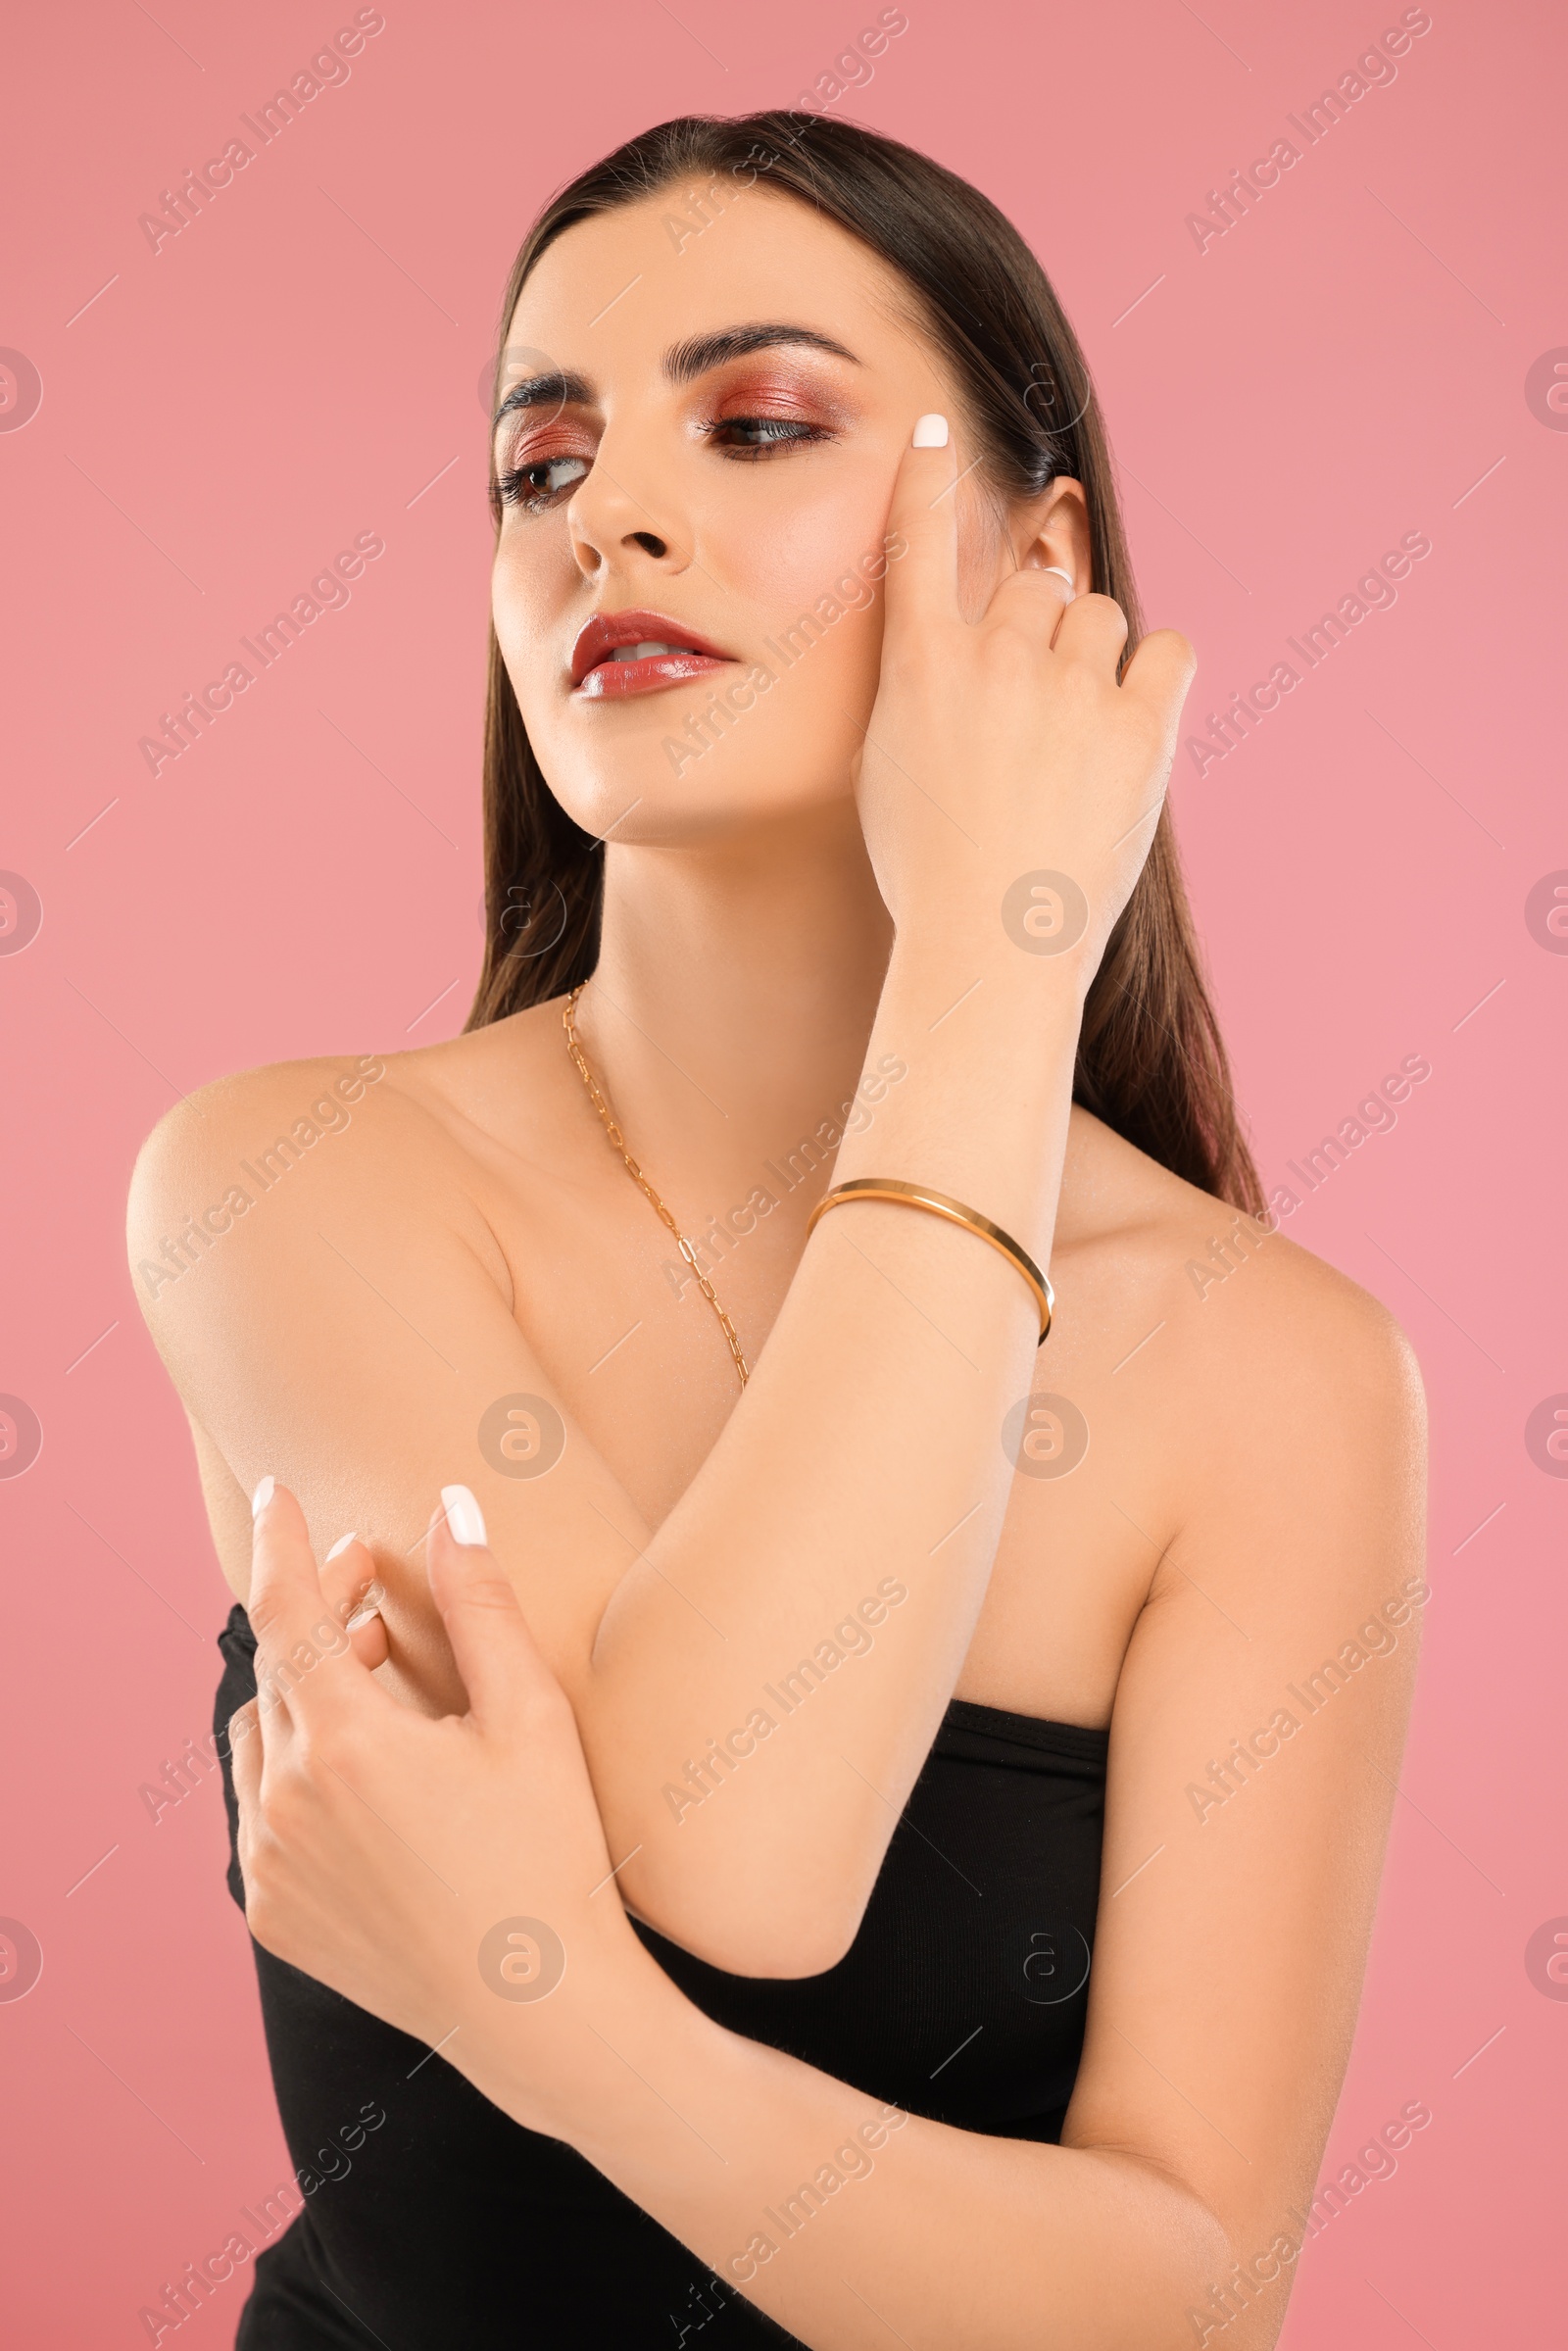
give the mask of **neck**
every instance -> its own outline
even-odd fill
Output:
[[[579,1007],[583,1045],[616,1110],[629,1146],[660,1189],[705,1200],[713,1189],[760,1180],[759,1167],[828,1117],[855,1090],[886,971],[893,930],[869,866],[853,801],[844,801],[734,840],[676,851],[607,845],[601,960]]]

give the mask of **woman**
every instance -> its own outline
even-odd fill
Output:
[[[1170,631],[1141,639],[1102,435],[1077,349],[1033,257],[986,200],[921,156],[851,125],[771,115],[663,124],[583,175],[535,223],[508,284],[497,406],[486,965],[466,1035],[396,1058],[269,1068],[212,1090],[160,1128],[138,1169],[130,1227],[150,1322],[189,1411],[217,1543],[235,1593],[218,1721],[235,1714],[236,1896],[247,1904],[280,2105],[306,2208],[258,2265],[243,2345],[549,2341],[1083,2346],[1274,2341],[1351,2033],[1406,1709],[1421,1551],[1421,1399],[1407,1346],[1377,1303],[1269,1229],[1200,975],[1162,798],[1192,654]]]

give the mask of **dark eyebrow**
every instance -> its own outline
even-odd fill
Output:
[[[784,345],[797,345],[817,349],[858,365],[856,355],[831,337],[800,324],[776,321],[759,321],[722,329],[673,345],[663,356],[663,371],[672,384],[686,384],[717,366],[760,350]],[[519,380],[507,393],[495,415],[493,429],[506,415],[524,409],[547,407],[557,411],[566,406],[591,406],[596,396],[587,378],[573,371],[554,370]]]
[[[496,413],[492,429],[499,424],[505,416],[522,409],[548,406],[557,411],[567,405],[582,406],[593,405],[594,393],[587,379],[576,372],[554,370],[521,379],[507,392]]]
[[[671,347],[664,355],[663,369],[671,383],[685,384],[713,367],[761,349],[790,344],[815,348],[858,365],[856,355],[834,339],[815,330],[790,322],[764,321],[734,326],[690,339]]]

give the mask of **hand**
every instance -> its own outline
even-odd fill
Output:
[[[364,1545],[350,1545],[318,1576],[298,1502],[277,1487],[257,1515],[249,1614],[257,1639],[258,1695],[230,1721],[248,1923],[258,1943],[473,2072],[497,2034],[525,2046],[523,2101],[508,2100],[517,2119],[565,2136],[571,2063],[586,2013],[608,2017],[649,1962],[620,1906],[571,1707],[535,1646],[511,1586],[486,1547],[457,1543],[441,1512],[428,1538],[430,1583],[470,1702],[467,1714],[432,1720],[398,1701],[371,1677],[385,1644],[374,1624],[347,1635],[332,1593],[364,1585],[371,1564]]]
[[[1188,640],[1168,629],[1144,637],[1118,683],[1128,623],[1109,597],[1083,593],[1064,605],[1062,581],[1045,568],[1015,568],[1001,578],[979,622],[966,621],[959,605],[959,500],[964,456],[952,441],[945,448],[907,448],[895,487],[888,525],[908,547],[888,568],[880,690],[872,711],[858,790],[862,827],[878,883],[902,937],[959,943],[967,957],[988,941],[1006,949],[1002,901],[1018,877],[1043,870],[1070,876],[1088,904],[1072,961],[1085,990],[1152,846],[1174,753],[1181,708],[1197,663]],[[1040,964],[1033,954],[1003,956],[1016,973]]]

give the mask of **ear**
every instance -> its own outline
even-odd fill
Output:
[[[1081,482],[1056,476],[1039,497],[1013,511],[1009,526],[1014,561],[1019,568],[1054,568],[1069,575],[1074,594],[1088,594],[1100,584],[1093,579],[1092,549],[1086,498]]]

